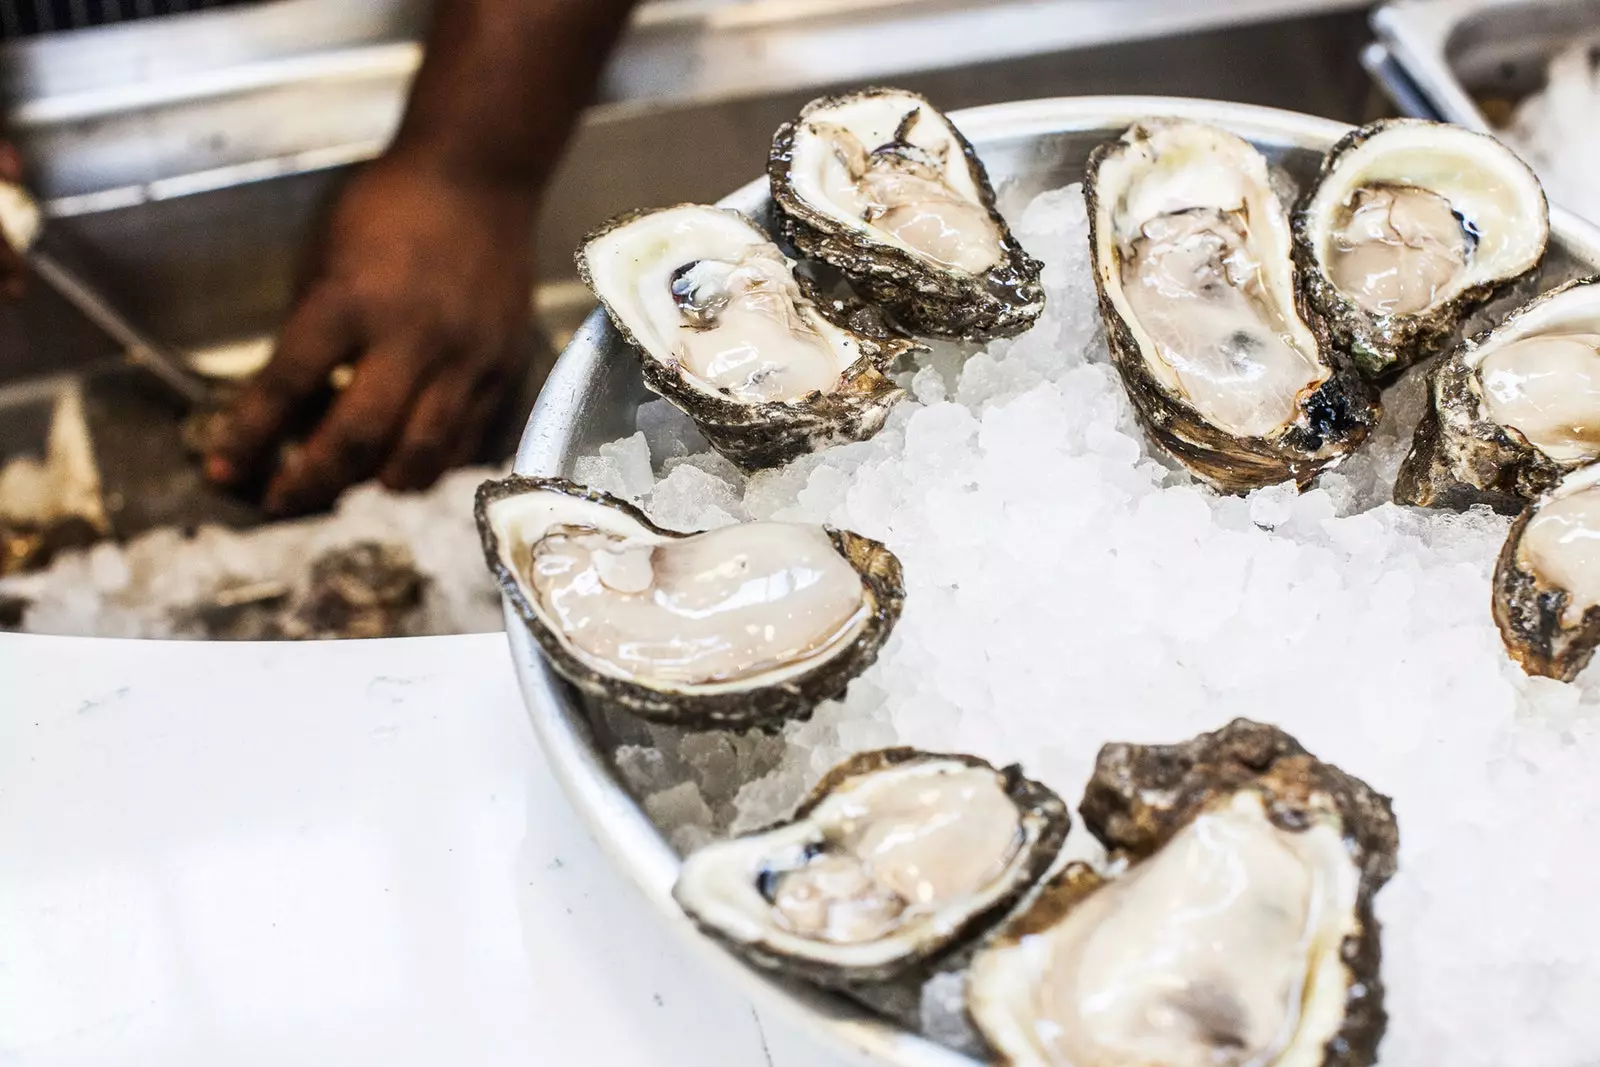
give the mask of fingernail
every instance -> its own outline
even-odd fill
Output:
[[[213,455],[207,458],[205,462],[205,472],[208,479],[214,483],[229,484],[237,480],[237,472],[232,463],[222,457]]]

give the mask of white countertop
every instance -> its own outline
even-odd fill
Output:
[[[521,705],[502,634],[400,641],[264,645],[127,642],[0,635],[0,1065],[196,1065],[627,1065],[631,1067],[834,1067],[841,1062],[782,1021],[762,1015],[682,948],[599,851],[549,775]]]

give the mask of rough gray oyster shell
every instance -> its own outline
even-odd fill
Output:
[[[999,921],[1055,861],[1071,822],[1065,805],[1050,789],[1025,777],[1017,766],[998,769],[974,757],[895,748],[856,755],[832,769],[790,819],[753,834],[707,846],[684,862],[673,896],[704,931],[759,966],[849,990],[926,973]]]
[[[783,234],[802,254],[837,268],[868,301],[885,308],[896,325],[918,336],[977,341],[1014,335],[1028,329],[1043,311],[1045,296],[1039,280],[1042,264],[1026,254],[995,207],[995,195],[982,164],[964,136],[924,97],[898,89],[877,88],[814,100],[776,133],[769,161],[769,179]],[[919,220],[941,212],[952,221],[934,237],[918,231]]]
[[[1319,761],[1278,728],[1243,720],[1178,745],[1111,744],[1102,749],[1080,810],[1088,829],[1110,850],[1109,877],[1080,862],[1067,865],[995,939],[980,948],[968,972],[967,1011],[1001,1063],[1015,1065],[1205,1062],[1305,1064],[1320,1067],[1365,1067],[1373,1062],[1386,1024],[1373,897],[1395,871],[1399,834],[1388,799],[1341,771]],[[1090,996],[1097,999],[1090,1015],[1072,1009]],[[1131,1001],[1118,1011],[1107,997]]]
[[[1548,208],[1540,183],[1528,167],[1495,138],[1451,125],[1408,119],[1387,119],[1350,131],[1327,153],[1317,182],[1302,198],[1294,217],[1295,253],[1311,307],[1364,373],[1381,380],[1447,348],[1467,313],[1535,270],[1548,241]],[[1372,238],[1405,257],[1369,271],[1366,258],[1344,258],[1352,250],[1380,251],[1371,240],[1346,239],[1353,233]],[[1364,296],[1349,284],[1357,276],[1379,286]],[[1352,265],[1343,285],[1334,277],[1343,261]],[[1359,211],[1365,224],[1344,216]]]
[[[586,238],[576,258],[580,275],[603,305],[617,330],[639,354],[646,385],[688,414],[714,448],[745,469],[771,467],[840,440],[864,440],[880,430],[891,408],[905,394],[883,374],[898,357],[922,347],[881,327],[859,307],[840,300],[824,301],[757,224],[732,210],[685,204],[670,208],[630,212],[608,222]],[[728,361],[730,350],[742,358]]]
[[[1187,120],[1149,119],[1092,152],[1084,182],[1099,302],[1113,359],[1147,434],[1197,476],[1222,492],[1242,492],[1291,479],[1302,485],[1361,445],[1380,416],[1371,388],[1305,315],[1291,257],[1288,219],[1270,184],[1266,162],[1247,142],[1223,130]]]
[[[1417,428],[1411,449],[1400,467],[1394,493],[1396,503],[1463,509],[1482,502],[1511,515],[1556,486],[1565,474],[1600,457],[1600,392],[1595,391],[1586,364],[1592,359],[1596,380],[1600,375],[1600,278],[1578,279],[1540,296],[1510,314],[1503,322],[1458,348],[1431,373],[1431,406]]]
[[[844,530],[782,523],[746,523],[694,535],[663,530],[628,502],[562,479],[514,476],[480,486],[475,512],[489,568],[555,671],[590,699],[656,722],[698,728],[739,729],[807,718],[816,704],[843,694],[850,681],[874,662],[902,609],[905,591],[899,561],[884,545]],[[778,599],[740,607],[735,591],[716,585],[732,560],[742,561],[732,584],[769,574]],[[791,559],[805,564],[816,579],[803,588],[782,582]],[[675,615],[664,607],[702,597]]]
[[[1493,577],[1492,610],[1507,652],[1528,673],[1570,682],[1587,666],[1600,642],[1600,583],[1593,571],[1587,547],[1600,537],[1600,465],[1591,465],[1567,475],[1553,491],[1524,511],[1511,526]]]

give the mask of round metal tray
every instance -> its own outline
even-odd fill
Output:
[[[900,1067],[971,1067],[972,1061],[872,1015],[844,998],[749,967],[698,933],[670,897],[680,860],[617,778],[606,754],[597,747],[585,713],[547,668],[522,621],[508,609],[507,630],[529,713],[556,776],[607,852],[639,886],[666,921],[763,1007],[779,1010],[838,1047],[859,1051]],[[1039,192],[1080,180],[1090,150],[1145,116],[1172,115],[1212,123],[1242,136],[1303,183],[1313,176],[1325,150],[1348,128],[1336,122],[1267,108],[1205,101],[1139,97],[1092,97],[1018,102],[957,112],[950,116],[974,144],[999,190],[1002,208],[1018,208]],[[575,459],[605,442],[633,433],[636,407],[653,397],[643,388],[636,362],[600,311],[590,315],[557,364],[531,416],[515,465],[520,474],[569,475]],[[1545,288],[1577,275],[1600,272],[1600,231],[1560,210],[1552,212],[1552,242],[1543,269]],[[764,178],[741,188],[721,202],[765,220],[771,211]],[[1048,259],[1050,248],[1032,250]]]

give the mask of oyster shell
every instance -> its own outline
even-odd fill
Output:
[[[561,479],[514,476],[482,485],[477,494],[476,514],[489,568],[541,647],[553,669],[587,696],[653,721],[695,727],[740,728],[808,717],[815,704],[841,694],[856,675],[870,666],[899,616],[905,594],[899,562],[883,544],[828,527],[772,522],[745,523],[692,535],[662,530],[629,503]]]
[[[1084,183],[1100,304],[1114,361],[1147,433],[1197,476],[1223,492],[1241,492],[1291,479],[1303,484],[1359,446],[1378,419],[1378,408],[1368,386],[1307,322],[1300,309],[1287,217],[1271,187],[1266,161],[1247,142],[1218,128],[1183,120],[1151,119],[1133,126],[1118,141],[1102,145],[1091,155]]]
[[[1600,457],[1600,278],[1570,282],[1517,309],[1500,324],[1454,351],[1434,372],[1430,384],[1432,405],[1417,428],[1413,444],[1400,469],[1394,496],[1399,503],[1462,509],[1481,502],[1512,514],[1556,485],[1565,474]]]
[[[871,318],[838,301],[824,311],[808,285],[764,231],[735,211],[696,205],[681,206],[625,214],[588,236],[578,254],[578,270],[624,338],[640,352],[646,384],[691,416],[714,448],[746,469],[774,466],[835,441],[867,439],[881,429],[891,407],[905,394],[881,373],[901,354],[920,348],[915,342],[870,328]]]
[[[1080,810],[1088,828],[1111,850],[1115,877],[1105,878],[1083,863],[1073,863],[1043,889],[1027,910],[975,955],[968,977],[967,1010],[1003,1064],[1120,1067],[1127,1064],[1273,1064],[1300,1067],[1362,1067],[1373,1062],[1385,1026],[1378,926],[1372,912],[1372,897],[1395,871],[1399,835],[1388,801],[1365,784],[1316,759],[1276,727],[1241,720],[1177,746],[1109,745],[1102,749]]]
[[[1524,511],[1512,525],[1498,560],[1493,580],[1492,612],[1508,652],[1527,673],[1571,682],[1587,665],[1600,641],[1600,554],[1594,547],[1600,543],[1600,465],[1592,465],[1569,474],[1547,496]]]
[[[789,822],[701,849],[686,860],[674,890],[675,899],[702,929],[759,965],[801,975],[824,984],[841,986],[892,981],[949,953],[997,921],[1049,869],[1065,838],[1071,818],[1059,797],[1012,766],[999,771],[980,759],[899,748],[859,754],[833,768]]]
[[[1381,379],[1444,349],[1470,311],[1538,266],[1548,239],[1548,207],[1540,184],[1528,166],[1494,138],[1451,125],[1394,118],[1359,128],[1344,136],[1326,156],[1318,181],[1295,212],[1295,251],[1312,309],[1323,319],[1337,343],[1350,350],[1362,372]]]
[[[994,191],[973,148],[949,120],[920,95],[896,89],[879,88],[811,101],[796,119],[777,130],[769,162],[770,185],[784,234],[803,254],[834,266],[870,301],[887,309],[897,325],[919,336],[976,340],[1015,335],[1031,326],[1043,310],[1045,296],[1038,279],[1043,265],[1026,254],[996,209]]]

